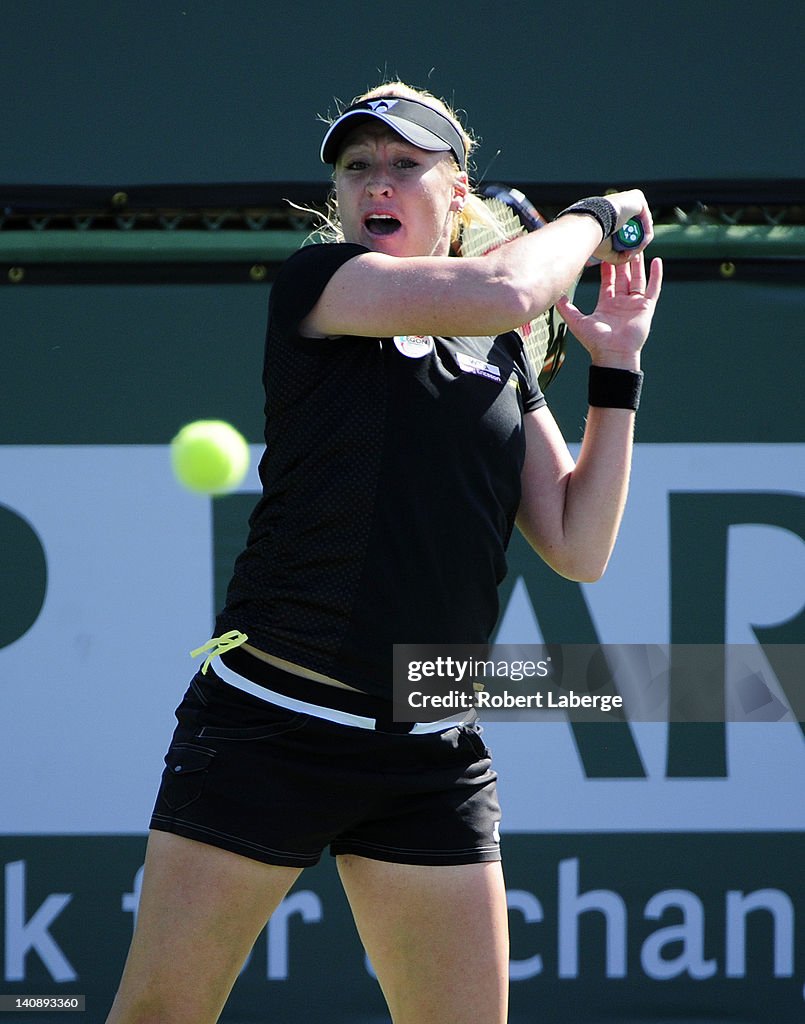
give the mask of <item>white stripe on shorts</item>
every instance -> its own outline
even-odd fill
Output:
[[[376,719],[350,713],[345,711],[312,704],[271,690],[244,677],[230,669],[218,658],[211,667],[217,676],[226,683],[265,701],[290,710],[343,725],[375,731],[376,727]],[[424,734],[442,732],[471,720],[475,716],[463,714],[435,721],[413,724],[410,732],[402,735]]]

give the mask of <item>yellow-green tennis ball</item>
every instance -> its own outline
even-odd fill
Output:
[[[174,473],[179,482],[191,491],[212,495],[225,494],[238,486],[246,475],[250,459],[248,444],[242,435],[229,423],[219,420],[201,420],[186,424],[171,441],[171,460]]]

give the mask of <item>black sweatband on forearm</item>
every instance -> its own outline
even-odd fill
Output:
[[[596,407],[626,409],[636,411],[639,406],[644,376],[643,372],[610,367],[605,367],[593,364],[589,367],[588,386],[588,405]]]
[[[617,224],[617,215],[613,204],[608,200],[602,197],[588,197],[577,202],[560,212],[555,219],[558,219],[567,214],[577,214],[590,216],[597,221],[603,233],[603,239],[610,237],[615,231]]]

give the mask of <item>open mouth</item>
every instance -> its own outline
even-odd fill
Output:
[[[397,231],[401,226],[401,222],[395,218],[388,215],[374,215],[367,218],[365,222],[365,226],[368,233],[374,236],[381,237],[389,236]]]

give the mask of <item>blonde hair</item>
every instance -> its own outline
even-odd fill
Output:
[[[477,141],[462,124],[458,116],[445,101],[425,90],[415,88],[399,80],[392,80],[383,83],[355,97],[351,102],[340,109],[334,120],[350,105],[367,100],[392,97],[414,100],[432,107],[451,121],[457,129],[464,145],[466,165],[470,167],[470,158]],[[470,191],[461,210],[455,213],[451,236],[451,244],[457,249],[462,234],[473,223],[479,221],[488,226],[494,222],[481,199]],[[322,217],[323,223],[314,233],[310,240],[321,241],[344,241],[338,217],[335,193],[328,198],[327,208]],[[455,156],[451,154],[457,170],[458,166]]]

